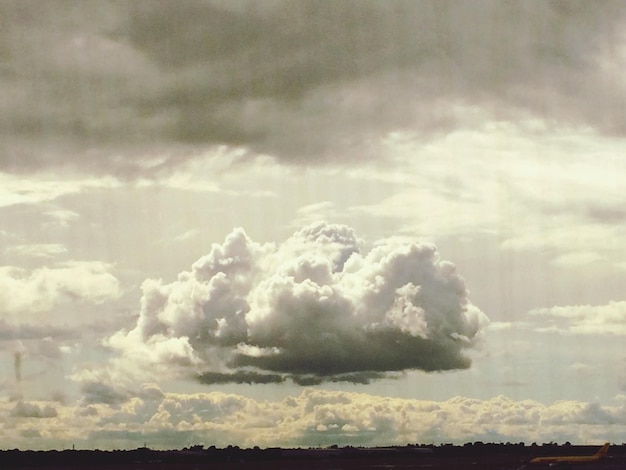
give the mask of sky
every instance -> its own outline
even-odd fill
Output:
[[[183,0],[4,0],[0,4],[0,440],[6,449],[87,449],[180,448],[191,445],[253,447],[489,442],[621,443],[626,441],[626,192],[626,81],[626,6],[609,0],[454,0]]]

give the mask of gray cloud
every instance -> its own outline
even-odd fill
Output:
[[[110,405],[114,405],[122,403],[126,401],[130,398],[130,394],[123,392],[112,386],[101,382],[92,381],[83,383],[81,387],[81,391],[83,395],[83,402],[88,405],[92,404],[101,403]]]
[[[250,371],[241,371],[233,373],[226,373],[206,371],[198,375],[196,379],[198,382],[206,384],[214,384],[235,383],[242,384],[265,383],[281,383],[285,381],[285,377],[278,374],[266,374]]]
[[[22,360],[22,352],[17,350],[14,354],[14,358],[15,380],[18,385],[21,382],[22,378],[22,366],[21,368]]]
[[[304,386],[319,385],[326,381],[333,382],[348,382],[354,384],[360,384],[365,385],[374,380],[393,377],[389,374],[380,372],[361,372],[342,374],[337,374],[332,376],[322,375],[295,375],[290,377],[294,383]]]
[[[110,379],[107,381],[101,380],[96,376],[92,374],[89,378],[83,380],[81,386],[82,400],[80,400],[81,412],[85,416],[98,414],[97,409],[94,405],[101,404],[115,407],[133,398],[137,398],[147,403],[152,403],[163,398],[163,393],[157,385],[148,383],[143,384],[139,386],[126,387],[119,383],[113,383]]]
[[[334,162],[339,149],[356,147],[365,137],[400,128],[426,134],[456,127],[454,104],[480,106],[496,117],[528,112],[550,122],[588,125],[606,132],[624,134],[624,89],[611,67],[621,63],[619,31],[625,10],[621,1],[552,1],[502,2],[378,0],[238,2],[191,0],[183,2],[153,1],[111,2],[51,0],[43,7],[39,1],[2,1],[0,51],[5,64],[0,72],[0,156],[0,168],[12,171],[27,171],[59,165],[122,175],[151,174],[191,157],[188,145],[241,145],[292,162]],[[150,161],[157,143],[168,145],[159,162]],[[364,157],[364,150],[343,153]]]
[[[73,339],[80,336],[80,332],[75,329],[67,327],[59,327],[48,324],[35,324],[22,322],[18,324],[9,323],[4,320],[0,319],[0,341],[29,340],[43,340],[46,338],[69,339]]]
[[[24,402],[24,401],[19,400],[9,414],[13,417],[34,418],[53,418],[57,417],[57,409],[49,405],[41,406],[35,403]]]
[[[255,243],[240,229],[234,230],[221,245],[214,244],[210,253],[193,264],[191,271],[180,273],[177,280],[169,284],[152,280],[144,282],[140,314],[134,330],[117,332],[106,342],[121,353],[120,361],[145,361],[142,367],[148,369],[190,371],[202,383],[275,383],[290,378],[297,384],[313,384],[329,381],[367,382],[394,372],[412,369],[435,371],[467,368],[471,363],[463,352],[475,343],[476,335],[487,320],[483,313],[469,302],[463,281],[451,263],[440,260],[435,247],[427,244],[381,245],[367,253],[361,253],[361,242],[349,227],[317,223],[300,230],[278,247]]]
[[[21,431],[20,430],[20,435],[26,438],[40,438],[41,434],[38,430],[34,429],[25,429]]]

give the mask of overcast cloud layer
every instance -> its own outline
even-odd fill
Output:
[[[390,130],[409,129],[424,136],[452,129],[458,125],[457,107],[479,106],[498,119],[537,115],[551,123],[591,126],[601,132],[621,136],[625,131],[623,82],[617,78],[626,55],[616,43],[623,40],[621,24],[624,12],[621,2],[597,1],[460,2],[456,1],[274,1],[268,2],[188,0],[174,4],[168,1],[133,1],[53,0],[45,2],[22,0],[1,2],[0,54],[2,58],[0,141],[0,168],[12,172],[35,171],[59,165],[91,172],[110,172],[125,177],[148,174],[195,155],[190,146],[238,145],[291,162],[314,163],[364,159],[370,152],[358,142],[372,142]]]

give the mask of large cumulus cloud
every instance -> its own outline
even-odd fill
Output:
[[[193,373],[201,382],[279,382],[289,378],[298,383],[319,383],[325,380],[363,382],[389,372],[416,369],[435,371],[468,368],[471,362],[463,352],[473,345],[486,316],[470,302],[463,281],[451,263],[441,260],[434,245],[417,243],[402,245],[382,243],[369,251],[363,249],[364,242],[347,226],[318,223],[303,228],[279,246],[253,242],[242,229],[234,229],[221,244],[214,244],[209,254],[201,258],[171,283],[151,279],[144,282],[140,313],[136,325],[129,331],[121,330],[106,341],[120,351],[120,361],[139,361],[148,366]]]

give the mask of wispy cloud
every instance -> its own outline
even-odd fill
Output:
[[[29,244],[27,245],[16,245],[8,247],[5,252],[9,254],[17,254],[23,256],[41,258],[50,258],[67,253],[67,249],[64,245],[58,244]]]

